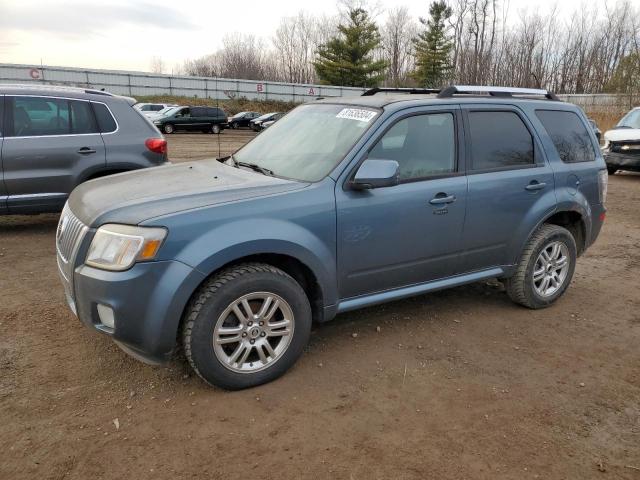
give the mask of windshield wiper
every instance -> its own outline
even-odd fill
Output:
[[[237,161],[232,155],[228,157],[233,163],[235,167],[239,168],[240,167],[244,167],[249,168],[253,170],[268,176],[273,176],[275,175],[273,171],[267,168],[258,165],[254,163],[252,163]]]

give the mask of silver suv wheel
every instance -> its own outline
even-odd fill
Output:
[[[219,317],[214,328],[213,339],[215,356],[224,366],[234,372],[241,373],[253,373],[261,370],[271,365],[280,359],[289,346],[293,333],[295,322],[291,306],[281,297],[271,292],[258,292],[245,295],[233,301],[222,313]]]
[[[534,287],[538,295],[542,297],[549,297],[554,295],[563,285],[566,280],[570,265],[569,252],[567,247],[564,242],[554,241],[545,246],[538,255],[532,275]]]

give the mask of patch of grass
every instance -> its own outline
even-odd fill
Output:
[[[194,106],[219,106],[230,116],[242,111],[255,111],[260,113],[281,112],[286,112],[299,104],[297,103],[272,100],[250,100],[244,97],[240,98],[220,100],[216,101],[215,99],[194,97],[189,97],[162,95],[155,95],[153,96],[136,96],[136,101],[144,103],[165,103]]]

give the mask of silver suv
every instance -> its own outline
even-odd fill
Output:
[[[84,181],[111,174],[164,164],[167,160],[167,144],[159,131],[134,108],[135,99],[118,96],[102,91],[68,87],[42,86],[0,85],[0,214],[26,214],[59,211],[74,188]]]

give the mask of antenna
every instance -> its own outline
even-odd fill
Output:
[[[216,106],[217,107],[219,113],[219,103],[218,78],[216,75],[215,86]],[[220,136],[222,132],[221,128],[218,134],[217,133],[218,153],[218,158],[221,158],[221,143]]]

